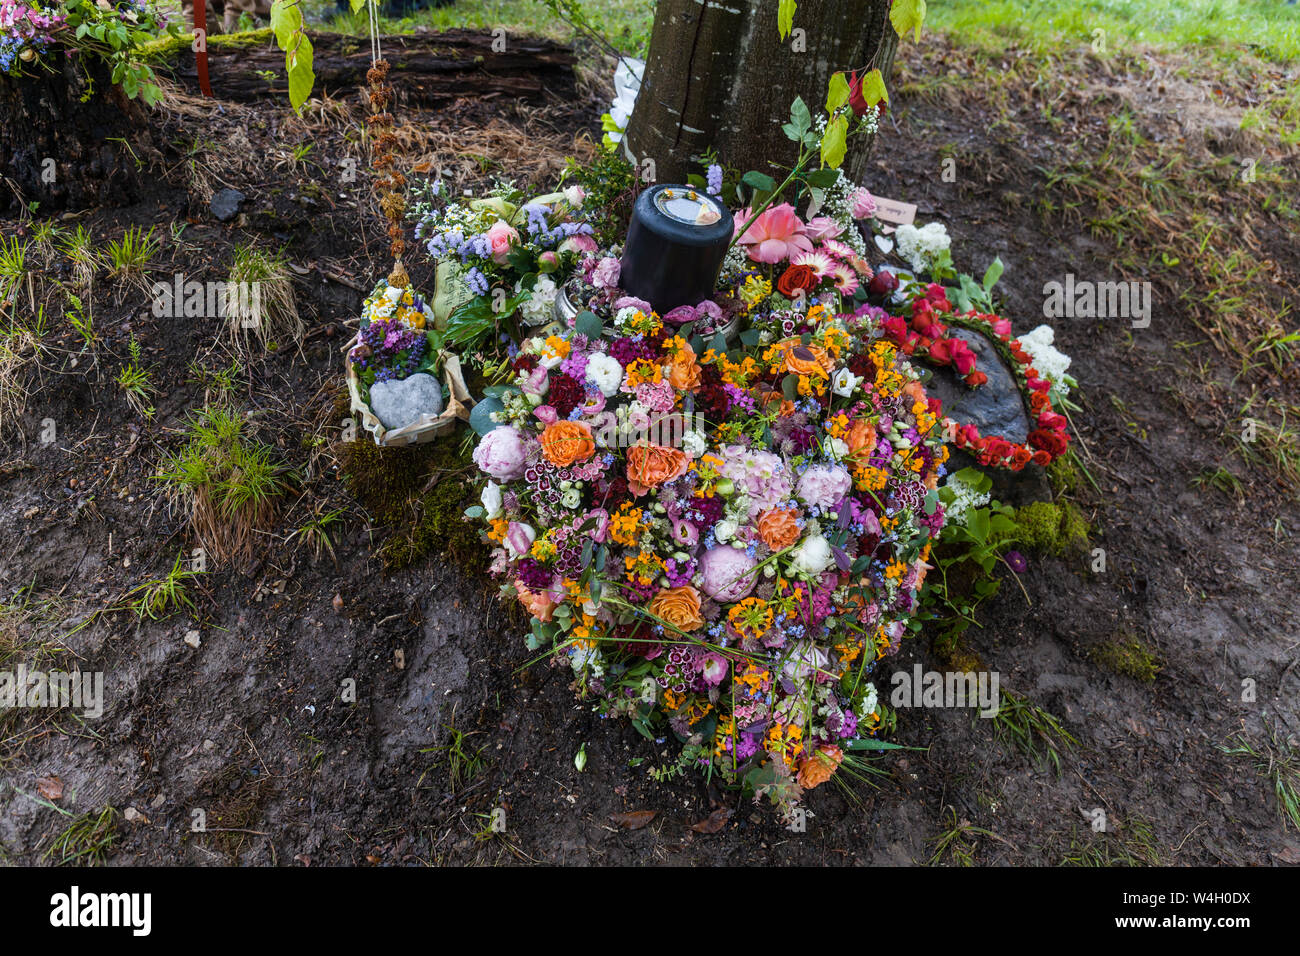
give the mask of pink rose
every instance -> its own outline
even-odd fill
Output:
[[[852,479],[847,470],[840,466],[822,465],[812,465],[801,476],[797,485],[797,492],[800,498],[810,506],[825,509],[837,504],[848,494],[852,487]]]
[[[552,405],[541,405],[534,409],[533,415],[543,424],[546,425],[552,424],[559,419],[557,410]]]
[[[520,386],[522,391],[526,395],[540,397],[545,395],[549,388],[549,373],[546,368],[539,366],[530,372]]]
[[[495,428],[482,438],[473,453],[473,459],[480,469],[499,482],[514,481],[523,475],[526,453],[521,436],[513,427],[502,425]]]
[[[852,215],[854,219],[866,219],[874,215],[877,209],[877,204],[869,191],[862,187],[855,187],[849,194],[848,198],[852,208]]]
[[[843,232],[845,229],[828,216],[820,216],[809,220],[806,226],[806,233],[813,242],[820,244],[834,239]]]
[[[559,268],[560,262],[557,252],[549,250],[544,252],[538,257],[539,267],[539,271],[546,273],[553,272]]]
[[[703,589],[710,598],[723,603],[738,602],[750,594],[756,582],[756,575],[750,573],[757,562],[744,551],[728,546],[719,546],[705,552],[700,559],[700,569]]]
[[[502,220],[497,220],[488,230],[487,235],[492,259],[499,264],[505,264],[512,245],[518,244],[519,236],[518,231]]]

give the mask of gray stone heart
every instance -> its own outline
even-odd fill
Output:
[[[425,416],[436,417],[442,413],[444,405],[441,385],[435,377],[427,373],[417,373],[401,380],[374,383],[370,389],[370,408],[387,430],[396,430],[418,422]]]

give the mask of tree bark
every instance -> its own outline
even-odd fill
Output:
[[[143,177],[142,164],[156,156],[142,104],[128,99],[110,80],[107,66],[95,57],[67,57],[56,47],[45,57],[54,71],[40,67],[25,76],[0,75],[0,171],[8,182],[0,192],[0,211],[8,212],[35,203],[39,212],[130,204],[141,196]]]
[[[688,172],[701,172],[697,158],[711,145],[725,164],[744,170],[772,171],[772,164],[791,167],[797,151],[781,130],[795,96],[801,96],[814,112],[824,104],[830,75],[890,65],[896,37],[888,18],[890,0],[805,0],[798,5],[792,34],[782,41],[777,30],[777,0],[732,0],[716,3],[693,0],[658,0],[645,74],[625,143],[635,160],[653,159],[655,179],[661,182],[684,182]],[[862,176],[870,143],[855,142],[844,169],[851,179]]]

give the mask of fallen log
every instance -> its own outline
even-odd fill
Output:
[[[574,55],[570,48],[543,38],[511,34],[504,35],[458,28],[440,33],[383,36],[381,40],[383,55],[392,65],[393,84],[399,98],[414,105],[435,105],[466,96],[478,98],[502,96],[540,103],[548,92],[566,98],[575,92]],[[209,37],[207,47],[211,86],[216,97],[237,102],[272,96],[289,102],[283,55],[268,29],[252,33]],[[350,93],[365,84],[370,62],[369,38],[327,33],[309,33],[314,50],[313,65],[316,77],[313,95]],[[164,62],[157,68],[191,90],[199,90],[195,54],[186,41],[159,53]]]

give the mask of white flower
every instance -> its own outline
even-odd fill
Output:
[[[681,444],[684,451],[693,458],[698,458],[702,456],[707,448],[707,443],[703,435],[698,432],[692,431],[687,431],[682,435]]]
[[[735,534],[738,529],[737,522],[730,520],[722,520],[717,523],[714,528],[714,535],[716,540],[720,543],[725,543]]]
[[[821,534],[807,536],[791,553],[791,565],[795,571],[808,578],[816,577],[829,568],[833,561],[833,557],[830,544]]]
[[[945,520],[948,525],[953,526],[966,524],[968,513],[985,505],[991,500],[989,492],[981,492],[960,478],[958,473],[952,473],[947,478],[944,485],[952,494],[953,500],[945,509]]]
[[[543,325],[554,317],[554,304],[559,291],[555,283],[548,275],[542,274],[536,278],[529,299],[520,304],[520,310],[526,323],[531,326]],[[546,368],[553,368],[552,364]]]
[[[864,717],[869,715],[874,712],[878,704],[878,692],[876,686],[872,683],[867,683],[857,710],[858,715]]]
[[[485,518],[489,520],[496,518],[501,513],[503,502],[501,489],[495,482],[489,481],[481,493],[481,502],[485,511]]]
[[[620,328],[637,315],[639,314],[639,310],[632,306],[625,306],[616,313],[614,319],[615,326]]]
[[[898,254],[909,261],[914,271],[920,272],[930,269],[938,259],[942,252],[950,248],[951,240],[943,223],[934,222],[918,229],[914,224],[900,225],[896,232]]]
[[[828,457],[833,460],[840,461],[848,457],[850,448],[844,440],[836,437],[831,437],[823,445]]]
[[[1051,326],[1044,324],[1019,337],[1020,346],[1033,358],[1033,367],[1052,384],[1052,391],[1056,397],[1064,397],[1070,390],[1067,373],[1072,360],[1054,347],[1054,331]]]
[[[848,398],[863,379],[856,376],[847,368],[842,368],[836,372],[832,382],[832,390],[836,395]]]
[[[581,491],[577,488],[571,488],[563,493],[561,500],[561,504],[566,508],[572,510],[577,508],[581,503]]]
[[[617,359],[604,353],[596,353],[589,357],[586,367],[585,375],[586,381],[595,384],[606,398],[612,397],[618,393],[624,376],[623,368]]]

